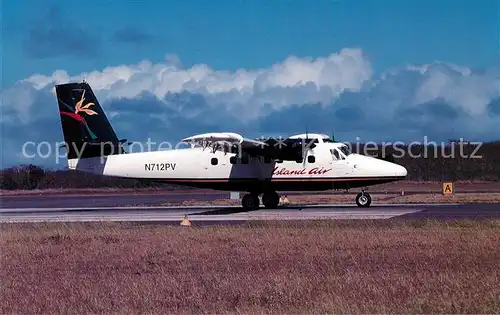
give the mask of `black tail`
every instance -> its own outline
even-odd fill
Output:
[[[81,83],[71,83],[55,85],[64,139],[68,150],[68,159],[95,157],[124,153],[122,146],[123,141],[119,141],[106,116],[89,84],[85,82]]]

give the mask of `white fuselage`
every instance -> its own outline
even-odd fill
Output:
[[[153,180],[226,190],[245,190],[251,182],[254,188],[260,182],[266,182],[277,190],[318,190],[336,188],[353,188],[398,180],[404,178],[407,174],[406,169],[399,165],[375,158],[352,153],[345,156],[339,148],[341,144],[337,143],[318,143],[314,148],[310,149],[302,162],[290,161],[277,162],[273,161],[265,161],[263,157],[248,157],[248,162],[237,159],[235,153],[214,152],[209,148],[196,147],[183,149],[151,152],[131,153],[84,159],[73,159],[68,161],[70,169],[75,169],[110,176]]]

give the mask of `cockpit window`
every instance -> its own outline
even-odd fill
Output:
[[[350,155],[352,153],[347,146],[344,145],[339,148],[345,155],[346,156]]]
[[[338,151],[335,149],[330,149],[330,150],[333,160],[340,160],[341,158],[339,151]]]
[[[352,154],[351,153],[347,147],[338,147],[340,148],[335,148],[330,150],[333,159],[336,160],[342,160],[346,159],[346,156],[350,154]]]
[[[332,139],[328,138],[324,138],[322,139],[324,143],[333,143],[334,141]]]

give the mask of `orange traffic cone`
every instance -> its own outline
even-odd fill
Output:
[[[187,214],[181,222],[180,225],[183,226],[191,226],[191,222],[188,220],[187,216]]]

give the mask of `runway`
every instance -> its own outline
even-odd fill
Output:
[[[39,222],[95,222],[100,221],[129,222],[160,222],[178,224],[185,216],[194,224],[239,223],[258,220],[296,220],[319,219],[385,219],[394,218],[423,220],[428,219],[437,219],[441,220],[454,219],[471,219],[500,218],[500,204],[472,204],[468,205],[448,204],[379,204],[373,205],[369,208],[360,208],[354,205],[346,204],[337,205],[331,204],[327,205],[306,205],[299,207],[289,207],[272,210],[262,209],[254,211],[243,211],[242,207],[226,206],[176,206],[172,207],[158,206],[120,206],[98,207],[56,207],[6,208],[0,209],[0,223]]]
[[[192,199],[199,201],[211,201],[223,198],[227,198],[230,194],[173,194],[120,194],[98,195],[89,194],[71,195],[48,195],[2,196],[0,200],[0,208],[74,208],[103,207],[139,206],[156,205],[169,202],[174,203]]]
[[[154,206],[159,204],[172,203],[180,203],[187,200],[195,200],[201,202],[207,202],[229,198],[230,193],[226,192],[192,193],[194,192],[168,192],[160,193],[154,192],[132,193],[115,192],[113,193],[93,193],[53,194],[7,195],[0,196],[0,208],[48,208],[67,207],[74,208],[101,207],[144,206]],[[296,192],[287,192],[282,195],[303,195],[306,193]],[[324,195],[346,195],[343,193],[320,192]],[[424,191],[422,192],[405,192],[405,196],[417,193],[428,194],[429,192]],[[383,192],[369,192],[373,195],[387,195]],[[349,193],[354,201],[356,193]],[[320,193],[312,192],[307,194],[313,196]],[[388,195],[394,195],[394,192]]]

